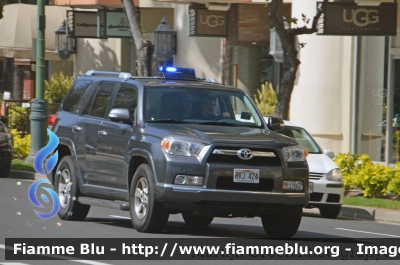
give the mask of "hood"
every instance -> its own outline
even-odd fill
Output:
[[[281,134],[276,133],[268,130],[256,128],[244,127],[222,126],[209,125],[189,124],[151,124],[151,123],[146,126],[167,131],[175,138],[187,140],[198,141],[206,143],[215,143],[219,142],[230,143],[262,144],[280,146],[293,145],[297,143],[294,140]]]
[[[310,154],[307,156],[307,160],[309,167],[309,172],[312,173],[319,173],[324,174],[335,168],[339,167],[333,162],[334,161],[324,154]]]

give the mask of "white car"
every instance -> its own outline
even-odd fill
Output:
[[[334,163],[332,159],[334,156],[333,152],[328,150],[322,150],[317,143],[305,129],[295,123],[288,121],[284,121],[285,125],[284,129],[278,132],[292,138],[293,138],[301,145],[307,148],[309,153],[307,157],[307,161],[309,165],[310,195],[309,203],[305,208],[318,208],[322,217],[329,218],[335,218],[340,214],[344,193],[344,186],[342,174],[338,166]],[[268,117],[263,118],[267,121]]]

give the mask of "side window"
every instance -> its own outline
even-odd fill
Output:
[[[71,88],[67,94],[62,104],[62,110],[69,112],[73,112],[78,104],[83,95],[87,90],[87,89],[92,82],[91,80],[87,80],[77,79],[73,84]]]
[[[115,86],[115,84],[109,83],[101,83],[98,87],[94,98],[91,106],[87,113],[88,115],[102,118],[105,116],[107,108]]]
[[[122,85],[118,90],[111,108],[126,108],[130,110],[134,110],[136,108],[137,104],[137,98],[138,94],[136,88],[137,87],[131,86]]]
[[[137,106],[138,93],[136,87],[133,86],[123,85],[118,89],[118,91],[113,102],[111,109],[116,108],[125,108],[129,110],[132,118],[133,118],[134,113]]]

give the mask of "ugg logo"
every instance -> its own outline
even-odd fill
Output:
[[[355,10],[353,8],[351,11],[350,19],[346,9],[343,9],[343,21],[347,23],[354,23],[356,26],[361,27],[368,26],[369,24],[378,23],[379,21],[379,14],[378,10],[376,10],[372,9],[368,10],[364,8],[360,8]]]

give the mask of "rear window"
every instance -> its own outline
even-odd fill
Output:
[[[73,84],[73,85],[70,90],[67,94],[62,104],[62,110],[65,111],[70,112],[74,112],[80,100],[87,89],[92,82],[92,80],[87,80],[77,79]]]

